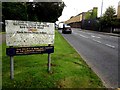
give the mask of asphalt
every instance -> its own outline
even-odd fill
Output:
[[[72,34],[62,34],[61,31],[59,31],[63,36],[71,45],[82,57],[85,61],[92,69],[101,79],[106,87],[109,88],[117,88],[118,86],[118,41],[119,37],[117,36],[94,32],[93,32],[86,30],[77,29],[73,29],[72,28],[73,32]]]
[[[109,33],[96,31],[88,30],[84,30],[82,31],[88,32],[99,33],[99,34],[108,35],[120,37],[120,34],[114,33]],[[73,29],[75,29],[74,27]]]

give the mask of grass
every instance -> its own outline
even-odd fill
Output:
[[[0,34],[5,34],[7,32],[0,32]]]
[[[51,53],[51,73],[48,73],[47,70],[47,54],[39,54],[18,56],[14,56],[14,64],[15,68],[14,75],[14,80],[10,80],[10,76],[9,72],[10,68],[9,61],[10,63],[10,58],[5,54],[6,46],[5,44],[1,45],[3,46],[2,51],[3,56],[2,57],[2,84],[3,88],[104,88],[104,87],[101,81],[97,76],[88,66],[82,59],[79,55],[64,39],[56,30],[55,39],[55,43],[54,45],[55,51],[52,55]]]

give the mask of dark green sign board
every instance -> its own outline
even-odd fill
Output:
[[[9,56],[21,55],[25,55],[38,54],[42,54],[46,53],[49,54],[54,52],[54,46],[41,46],[37,47],[17,47],[7,48],[6,50],[6,54]]]

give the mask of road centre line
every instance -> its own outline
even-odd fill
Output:
[[[94,39],[91,39],[96,42],[100,43],[102,42]]]
[[[81,37],[87,38],[89,38],[85,36],[81,34],[80,34]]]
[[[92,33],[88,33],[87,31],[87,34],[94,34]]]
[[[110,36],[110,38],[119,38],[115,36],[114,36]]]
[[[115,46],[108,44],[104,44],[112,48],[115,48]]]
[[[92,35],[91,36],[91,37],[100,38],[102,38],[97,36]]]
[[[98,34],[98,36],[106,36],[104,35]]]
[[[111,48],[115,48],[115,46],[108,44],[103,44]],[[103,42],[93,39],[92,40],[94,41],[102,44],[104,43],[101,43]]]
[[[82,31],[79,31],[86,34],[94,34],[92,33]]]
[[[115,46],[109,44],[105,44],[100,41],[99,41],[95,39],[91,39],[96,42],[107,46],[113,48],[115,48]],[[81,34],[75,33],[73,34],[75,34],[85,38],[89,38]],[[93,35],[93,37],[94,37],[94,36]]]
[[[89,38],[81,34],[75,33],[73,34],[75,34],[85,38]]]
[[[111,38],[115,36],[110,36]]]

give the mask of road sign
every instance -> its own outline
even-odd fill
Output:
[[[41,54],[48,53],[49,54],[54,52],[54,46],[39,46],[35,47],[18,47],[14,48],[16,47],[8,48],[6,50],[6,54],[9,56],[21,55],[25,55],[36,54]]]
[[[10,55],[10,75],[11,79],[14,79],[14,61],[13,56],[18,55],[25,55],[36,54],[40,54],[47,53],[48,55],[48,71],[50,72],[51,63],[50,65],[51,59],[50,54],[54,52],[54,46],[51,46],[49,45],[54,44],[54,35],[55,37],[54,32],[55,28],[54,27],[54,23],[38,22],[23,21],[11,20],[5,20],[6,28],[6,42],[7,46],[10,46],[10,48],[6,48],[6,53],[9,57]],[[48,44],[48,46],[39,46],[42,44]],[[16,47],[13,47],[14,46]]]
[[[23,21],[11,20],[5,20],[6,26],[6,42],[7,46],[30,46],[37,45],[37,46],[41,44],[54,44],[54,32],[55,28],[54,27],[54,23],[38,22]]]

